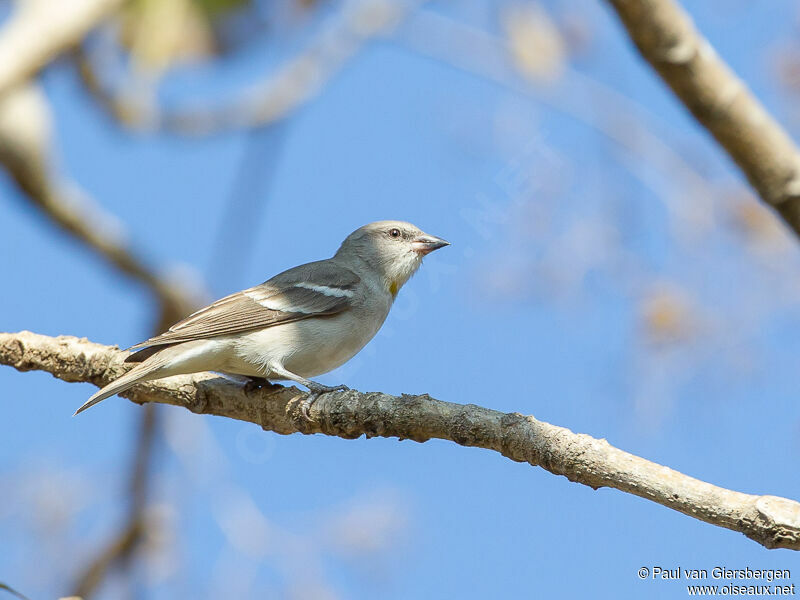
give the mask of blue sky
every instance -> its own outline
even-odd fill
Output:
[[[516,92],[417,52],[408,38],[413,19],[392,36],[369,44],[312,102],[257,140],[238,131],[200,139],[122,132],[91,103],[66,63],[46,71],[44,87],[53,107],[61,169],[125,224],[137,248],[164,269],[184,265],[206,280],[214,298],[259,282],[288,267],[331,255],[346,234],[369,220],[405,219],[453,243],[430,257],[402,292],[384,328],[358,357],[321,381],[392,393],[427,393],[444,400],[528,413],[718,485],[740,491],[800,498],[800,484],[793,474],[800,450],[796,384],[800,297],[793,283],[800,260],[794,243],[751,244],[725,219],[742,179],[632,50],[609,12],[592,2],[580,2],[578,13],[592,25],[591,49],[571,59],[568,75],[548,89],[521,81]],[[446,443],[280,436],[235,421],[196,416],[167,406],[156,460],[154,500],[170,548],[167,575],[152,566],[137,566],[145,598],[210,597],[219,587],[237,597],[303,596],[324,589],[341,598],[546,597],[671,598],[683,595],[681,584],[638,580],[640,566],[800,568],[790,551],[768,551],[745,538],[615,490],[593,490],[489,452]],[[139,407],[115,397],[76,419],[70,415],[93,392],[90,384],[67,384],[40,373],[24,373],[0,369],[5,408],[0,445],[0,578],[33,598],[67,594],[64,585],[123,515],[127,462]],[[74,335],[126,347],[149,336],[155,306],[146,291],[115,273],[46,222],[2,176],[0,194],[4,292],[0,297],[0,330]],[[797,34],[797,12],[787,0],[760,5],[717,1],[686,3],[699,27],[776,116],[793,127],[791,94],[775,82],[774,55]],[[649,289],[678,289],[693,311],[689,340],[655,347],[641,340],[641,305]],[[231,60],[229,79],[205,70],[184,72],[165,94],[180,99],[181,90],[211,90],[257,75],[263,60]],[[253,146],[265,155],[246,172],[254,210],[220,233],[244,153]],[[629,108],[594,97],[595,86],[624,94],[641,110],[638,129],[622,131],[641,154],[600,132]],[[382,540],[374,551],[344,547],[336,533],[349,517]],[[47,525],[36,517],[41,499],[82,507]],[[479,2],[468,2],[453,15],[492,31]],[[683,159],[708,187],[687,186],[674,158]],[[102,597],[115,598],[121,582],[111,581]],[[658,154],[648,134],[663,142],[671,155]],[[567,14],[567,3],[547,3],[556,14]],[[36,558],[56,561],[44,576]]]

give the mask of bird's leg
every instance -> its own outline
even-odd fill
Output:
[[[313,421],[309,413],[310,408],[320,395],[331,392],[348,390],[349,389],[346,385],[328,386],[324,385],[302,377],[291,372],[280,365],[270,364],[270,370],[272,374],[301,384],[308,388],[310,392],[307,397],[301,402],[300,409],[304,417],[309,421]]]

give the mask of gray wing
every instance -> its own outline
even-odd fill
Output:
[[[173,326],[166,332],[134,346],[128,350],[172,344],[261,329],[275,325],[297,321],[312,317],[337,314],[349,308],[360,278],[348,269],[330,261],[318,261],[290,269],[257,286],[225,297],[198,311]]]

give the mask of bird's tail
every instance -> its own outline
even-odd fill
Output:
[[[133,368],[125,374],[99,390],[86,401],[74,414],[74,416],[84,411],[107,398],[122,392],[139,383],[166,376],[165,374],[161,372],[164,365],[164,361],[158,360],[148,360]]]

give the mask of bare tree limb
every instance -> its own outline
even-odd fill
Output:
[[[765,202],[775,208],[788,224],[800,235],[800,152],[789,136],[769,114],[743,83],[720,58],[706,39],[701,36],[684,10],[674,0],[606,0],[617,13],[639,51],[695,117],[715,138],[746,176],[750,183]]]
[[[529,463],[593,488],[610,487],[639,496],[706,522],[740,532],[768,548],[800,549],[800,503],[785,498],[745,494],[718,487],[612,447],[607,441],[580,434],[516,413],[503,413],[473,405],[462,405],[435,400],[427,395],[395,397],[384,393],[338,392],[323,395],[311,408],[312,421],[305,420],[299,405],[307,395],[291,386],[245,393],[242,386],[208,373],[163,379],[136,386],[123,395],[137,403],[154,402],[182,406],[195,413],[216,415],[253,423],[280,434],[320,433],[352,440],[362,435],[400,438],[423,442],[434,438],[495,451],[512,460]],[[10,365],[20,371],[44,370],[63,380],[104,385],[128,370],[123,361],[127,353],[111,347],[68,336],[52,337],[22,332],[0,334],[0,364]]]
[[[111,14],[123,4],[123,0],[60,0],[56,2],[45,0],[27,0],[17,3],[17,8],[0,30],[0,96],[31,78],[41,69],[61,53],[80,42],[99,22]]]

